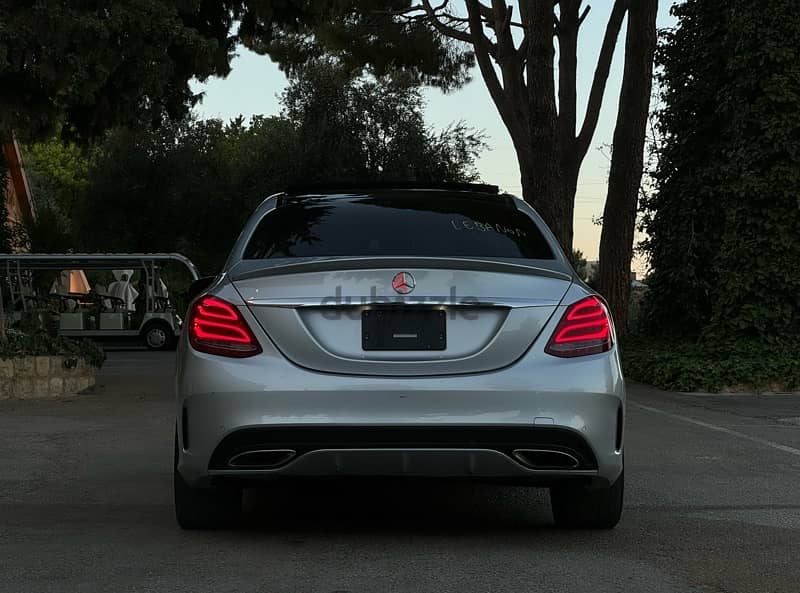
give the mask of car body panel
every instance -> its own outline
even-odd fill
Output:
[[[530,207],[517,200],[517,207],[538,221],[554,250],[553,261],[449,261],[445,258],[326,258],[294,262],[240,260],[244,246],[260,218],[278,203],[274,197],[262,203],[246,226],[222,274],[206,292],[233,304],[251,328],[263,351],[249,358],[229,358],[198,352],[184,339],[178,347],[177,396],[178,470],[190,486],[208,486],[216,480],[335,475],[384,475],[556,480],[572,477],[610,485],[622,472],[625,389],[616,345],[606,352],[573,358],[559,358],[545,353],[545,345],[570,305],[594,293],[573,272],[551,234]],[[441,351],[360,351],[360,318],[347,316],[394,298],[393,306],[415,305],[432,298],[446,297],[443,306],[448,314],[448,346]],[[227,441],[254,429],[268,436],[290,428],[319,436],[317,445],[277,467],[255,469],[213,466],[211,461]],[[535,469],[520,463],[501,442],[504,431],[531,435],[532,442],[545,443],[551,434],[555,450],[564,435],[582,444],[592,459],[591,467]],[[431,447],[417,442],[330,446],[323,436],[330,430],[404,430],[457,431],[466,435],[458,447]],[[402,271],[414,275],[415,291],[402,297],[392,293],[392,277]],[[477,435],[490,428],[499,435],[497,444],[480,441]],[[459,319],[459,314],[478,311],[477,319]]]
[[[524,353],[549,319],[571,284],[571,280],[533,274],[516,274],[467,270],[404,268],[416,281],[412,294],[400,295],[392,290],[392,278],[399,272],[396,266],[374,269],[314,272],[249,278],[232,282],[265,333],[287,358],[301,366],[319,371],[376,375],[436,375],[487,371],[508,365]],[[447,341],[445,350],[365,351],[362,347],[361,312],[371,306],[433,306],[445,310]],[[532,295],[514,299],[501,295]]]

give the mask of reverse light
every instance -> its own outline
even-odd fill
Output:
[[[187,328],[190,345],[198,351],[223,356],[241,358],[253,356],[262,352],[261,347],[241,314],[235,306],[219,298],[211,296],[203,296],[193,304],[188,317]]]
[[[554,356],[568,358],[600,353],[610,350],[613,344],[613,334],[610,316],[606,306],[602,300],[595,296],[589,296],[571,305],[564,314],[545,348],[545,352]]]

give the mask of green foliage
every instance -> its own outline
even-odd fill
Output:
[[[63,136],[85,140],[99,137],[105,130],[122,125],[136,127],[184,117],[198,98],[189,87],[190,80],[227,75],[237,42],[258,52],[269,55],[290,73],[325,54],[351,73],[369,72],[407,84],[432,84],[448,89],[466,82],[473,55],[419,22],[408,22],[393,11],[410,6],[408,0],[338,0],[322,2],[315,0],[131,0],[66,2],[59,0],[0,0],[0,130],[14,129],[25,140],[47,137],[59,129]]]
[[[101,347],[89,340],[75,340],[60,336],[54,337],[45,332],[25,333],[8,329],[6,342],[0,342],[0,359],[6,359],[27,356],[43,356],[47,355],[80,358],[84,359],[86,363],[97,368],[101,367],[106,357]]]
[[[55,194],[60,207],[68,209],[73,206],[77,195],[88,186],[88,175],[96,153],[96,149],[86,149],[73,143],[65,143],[56,139],[50,140],[24,146],[22,150],[30,182],[38,203],[42,194]]]
[[[88,186],[88,175],[96,154],[96,150],[82,147],[54,138],[50,140],[23,146],[27,176],[36,202],[36,219],[24,229],[24,241],[31,251],[43,253],[65,252],[73,248],[76,243],[75,234],[77,230],[72,227],[71,214],[78,205],[79,198]]]
[[[177,251],[187,254],[206,274],[218,270],[251,210],[267,196],[284,189],[288,183],[342,179],[431,179],[441,181],[476,181],[475,159],[484,146],[482,135],[458,123],[438,132],[425,125],[421,93],[411,88],[365,78],[351,79],[340,66],[325,60],[294,75],[283,98],[284,112],[276,117],[256,116],[248,124],[240,117],[226,124],[218,120],[166,122],[157,129],[115,130],[93,154],[78,153],[71,147],[59,149],[49,144],[32,146],[28,169],[37,189],[43,189],[39,221],[29,232],[34,251]]]
[[[796,273],[800,252],[797,230],[800,226],[800,39],[800,12],[792,0],[755,3],[744,0],[688,0],[672,9],[680,21],[676,29],[665,34],[657,59],[660,64],[664,106],[658,117],[664,140],[656,177],[656,192],[644,202],[644,227],[650,238],[643,244],[652,268],[644,317],[645,329],[653,334],[720,342],[743,340],[778,344],[800,338],[800,274]]]
[[[25,138],[37,138],[53,133],[59,126],[64,135],[90,138],[115,125],[147,123],[184,115],[196,99],[188,85],[189,79],[228,74],[234,39],[228,35],[234,14],[218,2],[177,2],[173,0],[121,0],[113,2],[63,2],[59,0],[0,0],[0,129],[14,129]]]
[[[663,389],[679,391],[706,391],[715,392],[723,390],[742,391],[790,391],[800,389],[800,357],[796,356],[795,345],[766,345],[759,342],[745,341],[726,343],[655,340],[649,337],[630,336],[621,343],[622,366],[626,378],[650,384]]]
[[[424,121],[422,96],[418,90],[386,81],[350,77],[347,71],[328,60],[320,60],[291,76],[289,87],[282,96],[285,117],[297,133],[297,167],[305,181],[344,178],[434,179],[440,181],[471,181],[478,178],[474,167],[475,157],[484,146],[483,137],[459,122],[437,134],[428,128]]]

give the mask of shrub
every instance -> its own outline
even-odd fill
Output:
[[[800,389],[800,359],[794,349],[785,345],[761,343],[743,340],[723,343],[658,340],[641,336],[628,336],[621,345],[621,355],[623,368],[626,378],[653,385],[663,389],[679,391],[788,391]]]
[[[0,359],[4,359],[28,356],[65,356],[85,359],[87,364],[99,368],[105,360],[105,352],[94,342],[87,340],[75,340],[60,336],[54,337],[44,332],[25,333],[9,329],[6,342],[0,342]]]

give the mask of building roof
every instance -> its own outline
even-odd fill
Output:
[[[12,135],[11,138],[2,138],[2,151],[8,171],[8,189],[6,197],[9,205],[9,217],[25,225],[32,223],[36,218],[36,212],[32,192],[24,168],[19,145]]]

